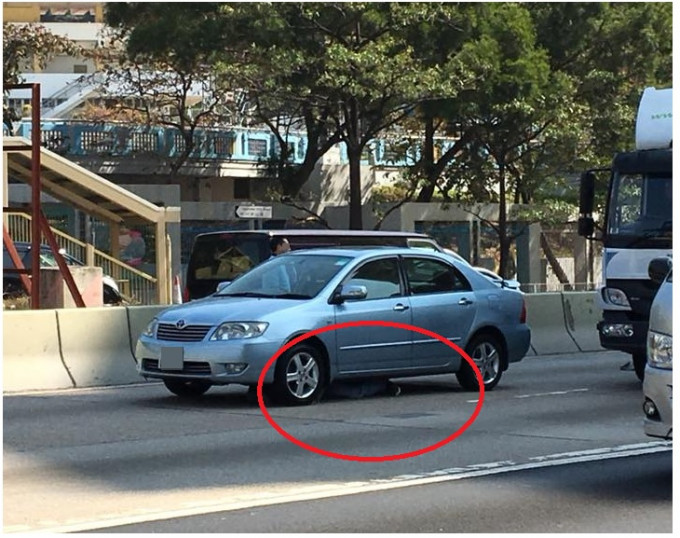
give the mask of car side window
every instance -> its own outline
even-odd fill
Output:
[[[397,258],[387,258],[367,262],[353,272],[345,283],[345,285],[350,285],[365,286],[367,290],[367,296],[364,300],[388,298],[402,295],[399,273],[399,266]]]
[[[464,276],[456,269],[448,264],[438,260],[422,258],[404,258],[404,264],[411,294],[416,295],[447,292],[455,292],[468,291],[472,289],[470,284]]]

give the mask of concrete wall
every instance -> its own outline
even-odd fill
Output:
[[[3,311],[3,393],[140,383],[145,381],[136,373],[135,343],[141,332],[153,317],[165,308],[153,306],[44,310],[32,311]],[[532,346],[528,355],[548,355],[581,352],[601,351],[595,324],[601,315],[593,292],[573,292],[565,293],[526,294],[528,325],[532,328]]]

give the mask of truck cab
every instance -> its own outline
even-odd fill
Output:
[[[639,379],[643,379],[647,360],[646,344],[651,304],[660,284],[648,278],[648,265],[652,259],[669,255],[672,251],[672,95],[670,89],[646,88],[640,101],[636,129],[636,147],[634,151],[618,153],[614,158],[609,172],[608,193],[601,236],[603,247],[602,279],[598,289],[598,302],[603,311],[603,318],[597,325],[601,346],[607,349],[623,351],[631,354],[635,371]],[[588,171],[581,176],[579,234],[593,239],[594,229],[593,209],[595,174],[603,169]]]

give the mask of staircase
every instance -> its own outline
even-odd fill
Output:
[[[93,245],[86,243],[52,227],[57,242],[68,254],[81,261],[87,266],[102,267],[103,273],[112,277],[118,284],[121,293],[127,303],[134,305],[157,304],[156,298],[157,278],[136,269],[102,251],[95,249]],[[32,222],[31,216],[22,212],[4,212],[4,225],[14,241],[31,242]]]

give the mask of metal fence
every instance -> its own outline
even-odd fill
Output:
[[[133,305],[157,304],[157,278],[138,270],[82,241],[78,240],[59,230],[52,228],[54,235],[59,247],[74,258],[88,265],[88,258],[91,257],[91,265],[102,268],[103,273],[112,277],[118,284],[121,292],[126,302]],[[14,241],[31,242],[32,220],[30,215],[20,212],[5,212],[5,223],[10,235]]]

